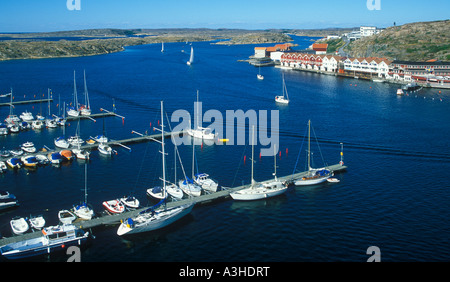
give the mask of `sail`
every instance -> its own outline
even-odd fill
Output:
[[[194,60],[194,51],[192,45],[191,47],[191,51],[190,58],[189,62],[192,64]]]

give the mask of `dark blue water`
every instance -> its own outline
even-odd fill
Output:
[[[194,42],[195,64],[187,67],[190,46],[183,43],[167,43],[163,54],[159,44],[130,47],[123,52],[90,57],[55,59],[8,61],[0,63],[0,93],[7,93],[12,86],[17,101],[45,94],[50,87],[55,101],[51,106],[51,112],[58,113],[57,104],[72,101],[74,69],[77,77],[79,100],[83,101],[83,69],[86,73],[92,109],[98,113],[100,108],[113,109],[113,98],[118,113],[126,118],[105,118],[106,133],[112,140],[132,137],[131,130],[152,133],[160,118],[160,101],[164,100],[165,109],[169,115],[179,108],[192,112],[197,89],[203,102],[203,110],[215,109],[225,114],[225,110],[280,110],[280,155],[277,160],[278,175],[291,175],[298,160],[297,169],[304,170],[305,156],[297,156],[303,144],[307,123],[311,119],[324,160],[331,165],[340,161],[340,143],[344,143],[344,161],[349,171],[337,176],[341,183],[292,188],[281,197],[255,202],[224,201],[194,208],[191,214],[180,222],[163,230],[127,238],[117,237],[115,226],[95,229],[96,239],[82,252],[81,261],[365,261],[370,257],[366,253],[368,246],[380,247],[382,261],[448,261],[450,257],[448,172],[450,168],[450,91],[427,89],[402,97],[395,95],[398,86],[270,67],[260,68],[265,80],[257,80],[258,69],[238,60],[245,59],[254,52],[255,45],[225,46]],[[19,208],[0,214],[0,233],[10,237],[9,219],[17,215],[43,214],[49,224],[57,224],[57,210],[71,207],[83,199],[84,181],[84,162],[75,161],[59,168],[48,166],[32,171],[23,169],[0,175],[0,187],[16,195],[22,204]],[[159,144],[151,142],[130,145],[132,152],[117,146],[118,154],[109,159],[94,152],[88,166],[88,202],[98,211],[102,211],[101,202],[133,192],[146,205],[145,189],[160,183],[161,161]],[[251,146],[196,146],[197,166],[227,187],[249,183]],[[53,147],[53,139],[63,133],[60,128],[52,130],[31,131],[0,138],[0,147],[13,148],[27,141],[33,141],[38,148],[44,145]],[[255,163],[255,180],[269,179],[273,171],[273,157],[264,157]],[[80,122],[81,134],[84,139],[103,132],[103,120],[95,122],[84,120]],[[281,94],[282,73],[284,73],[291,103],[287,106],[276,106],[273,96]],[[190,175],[192,146],[179,146],[184,167]],[[47,111],[47,105],[16,106],[14,113]],[[173,180],[173,146],[168,144],[168,178]],[[300,50],[310,45],[309,39],[297,38]],[[76,123],[72,122],[66,129],[66,135],[75,135]],[[318,149],[313,158],[318,167],[323,164]],[[9,108],[3,106],[0,110],[1,117],[8,116]],[[178,165],[177,178],[183,173]],[[260,145],[254,149],[258,157]]]

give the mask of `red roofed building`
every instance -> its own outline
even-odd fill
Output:
[[[326,54],[327,50],[328,44],[313,43],[312,48],[316,53],[317,54]]]

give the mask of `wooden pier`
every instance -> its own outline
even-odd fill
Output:
[[[90,220],[81,220],[77,219],[73,224],[84,230],[89,230],[96,227],[112,225],[118,225],[123,220],[135,216],[140,212],[150,207],[143,207],[138,209],[124,212],[124,213],[112,215],[104,215],[96,217]],[[197,205],[210,203],[215,201],[229,199],[230,197],[230,193],[249,187],[249,184],[237,187],[228,188],[215,192],[207,193],[201,196],[188,198],[176,201],[171,201],[166,204],[167,207],[171,207],[180,206],[184,204],[193,202]],[[2,246],[11,243],[42,236],[42,232],[34,232],[30,233],[26,233],[22,235],[5,238],[0,239],[0,246]],[[305,176],[308,172],[302,172],[282,177],[277,177],[277,179],[283,182],[298,178]],[[327,167],[335,173],[341,172],[347,169],[347,167],[343,165],[338,164]],[[162,137],[160,133],[158,137]],[[267,180],[263,182],[270,181],[271,180]],[[170,133],[168,133],[169,137]]]
[[[53,99],[49,98],[51,99],[36,99],[32,100],[14,101],[13,100],[12,105],[30,104],[37,103],[44,103],[53,102]],[[0,106],[11,106],[11,102],[7,102],[9,103],[0,103]]]

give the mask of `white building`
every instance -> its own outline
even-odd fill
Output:
[[[366,26],[361,26],[360,29],[360,36],[362,37],[371,36],[377,33],[377,29],[376,27]]]

